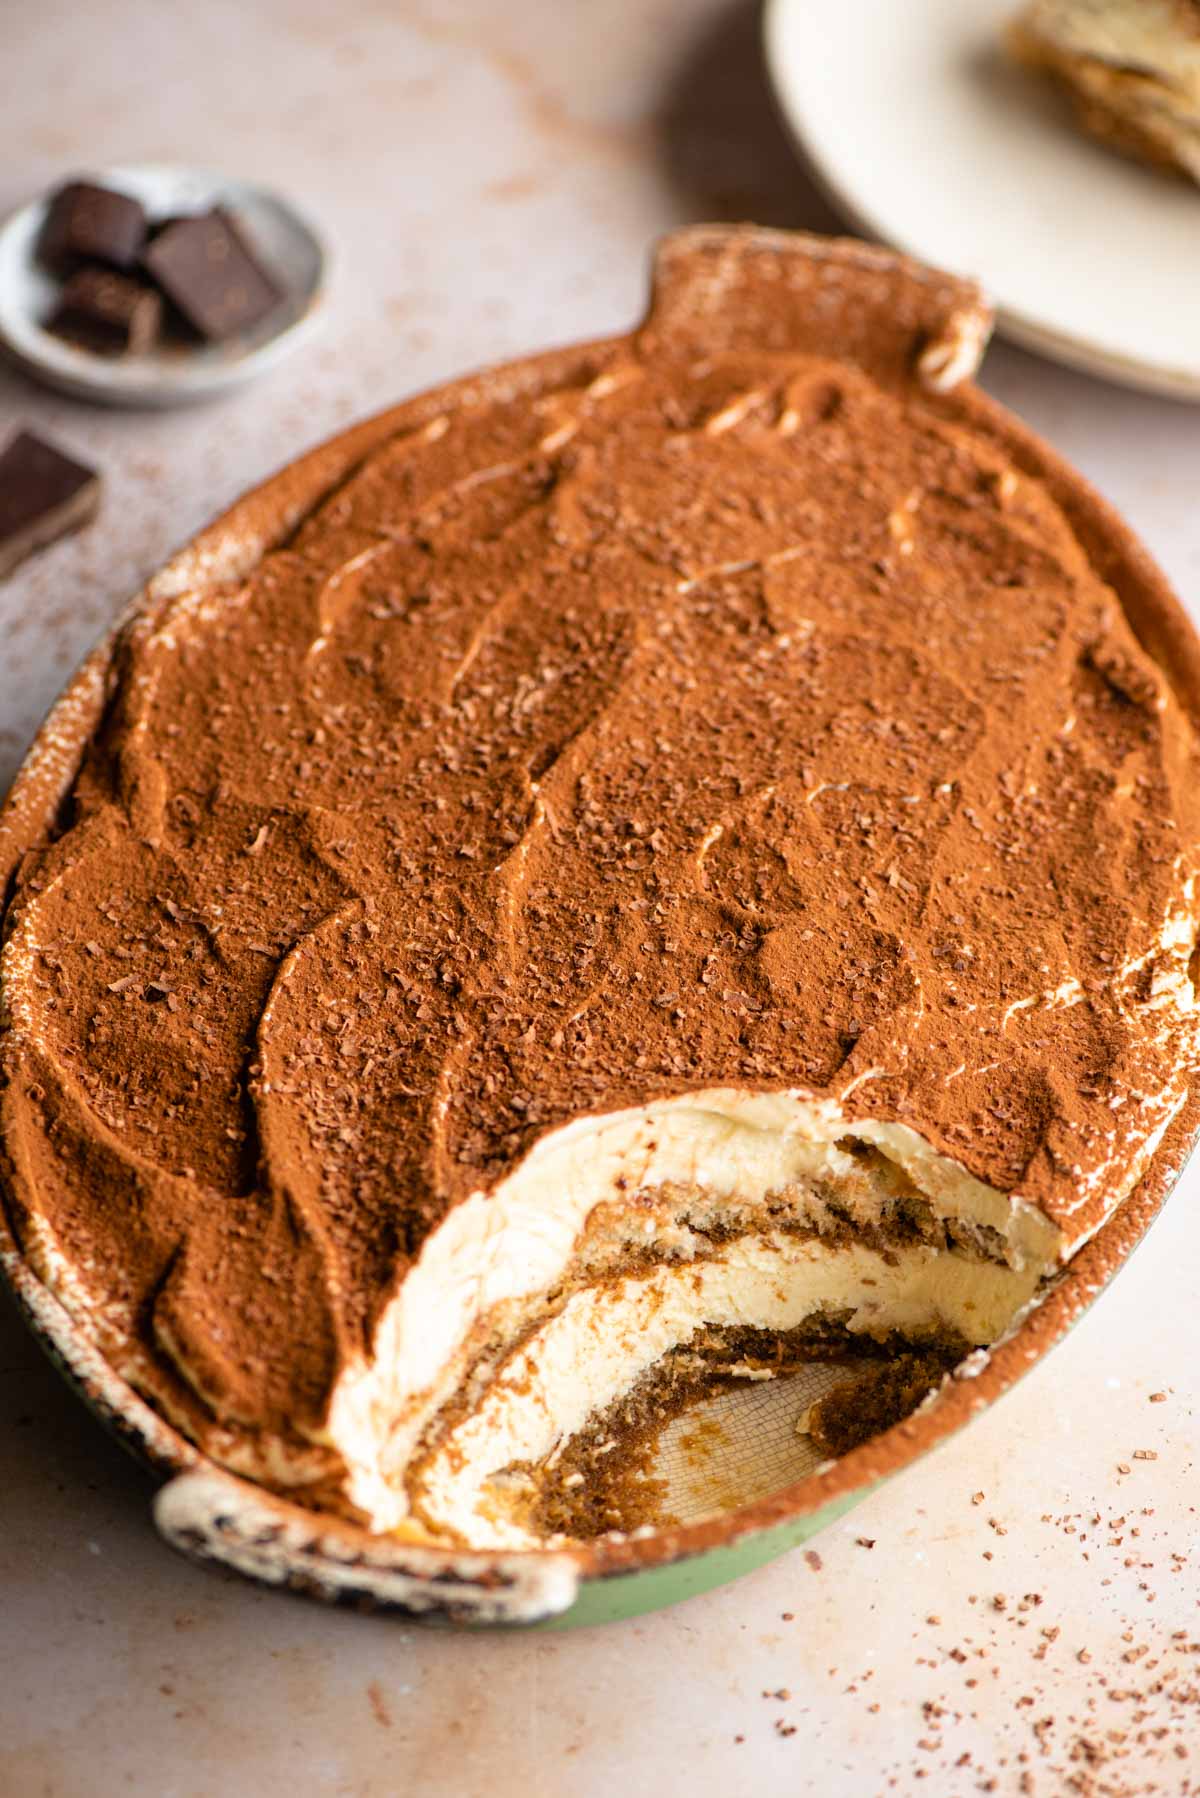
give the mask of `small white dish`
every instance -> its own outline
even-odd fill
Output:
[[[979,278],[996,304],[999,327],[1010,339],[1067,364],[1136,388],[1193,400],[1200,398],[1200,188],[1127,161],[1078,133],[1065,103],[1045,84],[1007,60],[999,36],[1020,0],[768,0],[763,24],[768,66],[785,119],[818,180],[855,227],[924,261]]]
[[[37,262],[35,250],[50,199],[47,194],[12,215],[0,229],[0,343],[17,363],[36,378],[72,396],[114,405],[163,407],[213,396],[245,383],[300,347],[319,328],[330,256],[316,229],[278,195],[237,179],[166,165],[136,165],[78,171],[139,199],[152,218],[202,211],[219,202],[245,223],[247,235],[287,295],[277,309],[251,331],[224,344],[195,346],[166,343],[139,354],[108,358],[78,347],[43,329],[62,285]]]

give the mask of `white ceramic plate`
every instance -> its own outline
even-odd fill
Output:
[[[74,346],[41,328],[61,285],[37,263],[34,251],[49,202],[45,195],[14,214],[0,230],[0,343],[18,363],[37,378],[71,395],[111,404],[161,406],[208,397],[244,383],[299,347],[319,325],[329,256],[316,230],[279,196],[238,180],[171,166],[141,165],[84,171],[89,177],[139,198],[152,217],[201,211],[219,201],[245,223],[248,236],[286,292],[285,301],[255,329],[225,344],[193,347],[168,344],[135,356],[103,357]]]
[[[846,216],[863,231],[932,264],[980,277],[997,306],[999,324],[1010,338],[1057,359],[1130,386],[1200,400],[1200,188],[1142,168],[1078,134],[1065,103],[1034,76],[1008,63],[998,40],[1003,24],[1020,6],[1013,0],[768,0],[764,21],[768,65],[785,118],[817,177]]]

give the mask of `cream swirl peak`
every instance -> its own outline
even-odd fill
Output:
[[[1200,834],[1196,741],[1163,667],[1134,634],[1117,570],[1129,541],[1082,483],[962,379],[987,330],[974,290],[862,246],[703,230],[667,245],[650,323],[634,336],[498,371],[402,408],[315,501],[283,477],[232,516],[243,530],[174,563],[112,644],[103,714],[46,739],[44,764],[75,769],[12,887],[4,952],[7,1197],[24,1252],[125,1377],[225,1465],[389,1527],[474,1543],[532,1540],[496,1497],[496,1474],[538,1462],[702,1327],[795,1331],[820,1316],[853,1335],[991,1343],[1138,1179],[1195,1071],[1193,880]]]

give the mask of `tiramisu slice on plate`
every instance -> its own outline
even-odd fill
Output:
[[[478,376],[399,410],[348,474],[280,478],[172,564],[51,724],[6,813],[7,843],[28,842],[9,903],[3,961],[7,1201],[23,1255],[109,1365],[217,1463],[311,1504],[420,1541],[509,1549],[604,1526],[585,1489],[609,1418],[645,1393],[773,1372],[813,1352],[905,1356],[891,1387],[997,1342],[1130,1192],[1186,1098],[1195,1060],[1196,737],[1161,665],[1140,644],[1116,587],[1129,539],[1072,474],[969,383],[989,322],[976,290],[864,245],[699,229],[660,252],[656,306],[638,334]],[[809,1422],[832,1448],[845,1433],[844,1404]]]
[[[1010,26],[1009,43],[1020,60],[1050,76],[1070,98],[1082,127],[1123,154],[1200,179],[1200,4],[1195,0],[1032,0]]]

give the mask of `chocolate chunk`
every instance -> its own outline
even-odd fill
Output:
[[[0,454],[0,579],[10,573],[31,553],[92,519],[99,503],[101,483],[97,473],[30,433],[20,431]]]
[[[161,334],[166,342],[193,348],[202,340],[201,336],[170,298],[164,292]],[[176,225],[196,218],[196,214],[175,213],[151,220],[148,227],[146,244],[143,249],[143,265],[146,252],[162,235]]]
[[[218,207],[208,213],[172,223],[157,235],[143,254],[143,265],[191,326],[209,341],[223,341],[257,324],[279,304],[283,292],[257,260],[230,215]]]
[[[149,347],[159,335],[164,307],[160,295],[143,282],[107,269],[92,267],[78,271],[67,283],[46,327],[49,331],[100,354],[138,353]]]
[[[146,236],[146,215],[140,203],[130,196],[83,180],[65,184],[52,197],[38,243],[38,256],[43,264],[57,274],[67,275],[83,262],[98,261],[121,270],[135,266]]]

